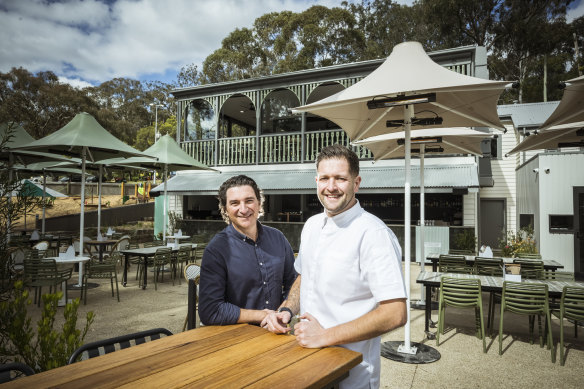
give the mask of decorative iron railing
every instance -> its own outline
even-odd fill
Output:
[[[272,164],[313,162],[321,148],[337,143],[342,144],[353,149],[361,159],[369,159],[373,157],[370,151],[362,146],[354,147],[350,145],[350,140],[344,131],[338,130],[307,132],[303,137],[301,133],[268,135],[232,138],[223,138],[216,140],[207,140],[183,142],[182,147],[192,157],[205,164],[211,166],[245,165],[260,164]],[[215,152],[217,152],[217,159],[215,164]],[[302,147],[304,143],[304,154]]]

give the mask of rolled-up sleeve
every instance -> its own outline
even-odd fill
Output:
[[[217,255],[212,248],[208,247],[204,252],[202,261],[199,291],[199,316],[202,323],[206,325],[225,325],[237,323],[240,313],[239,307],[226,301],[225,294],[226,290],[227,270],[225,264],[220,255]]]

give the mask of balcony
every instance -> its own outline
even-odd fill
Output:
[[[182,148],[191,156],[207,166],[222,166],[268,164],[279,164],[313,162],[321,148],[338,143],[351,148],[362,160],[373,159],[370,151],[362,146],[354,147],[350,145],[350,140],[343,130],[331,130],[300,133],[291,133],[243,137],[223,138],[215,140],[206,140],[182,142]]]

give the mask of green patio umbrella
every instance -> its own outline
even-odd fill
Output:
[[[12,196],[35,197],[43,197],[43,212],[44,210],[44,201],[47,196],[53,199],[56,197],[67,197],[67,196],[55,190],[50,189],[43,186],[43,187],[26,179],[22,179],[18,187],[12,192]],[[26,230],[26,218],[27,214],[25,209],[24,218],[24,227]]]
[[[164,170],[164,187],[163,226],[163,237],[166,237],[167,213],[167,177],[168,171],[187,170],[208,170],[220,172],[214,169],[210,168],[193,158],[185,152],[169,134],[163,136],[153,145],[143,153],[158,159],[156,160],[140,157],[133,157],[123,161],[110,161],[111,164],[137,167]]]
[[[82,172],[81,191],[80,234],[80,253],[83,253],[84,223],[85,181],[86,161],[96,162],[102,160],[115,157],[146,156],[146,155],[124,143],[111,134],[100,125],[94,117],[87,113],[79,113],[69,123],[59,130],[41,139],[26,144],[22,149],[54,153],[81,158],[81,168]]]

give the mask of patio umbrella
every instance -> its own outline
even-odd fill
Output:
[[[560,103],[554,111],[541,127],[541,130],[545,130],[555,126],[579,122],[584,122],[584,76],[583,76],[566,81],[563,85],[566,85]]]
[[[67,197],[66,195],[61,193],[57,191],[46,187],[45,185],[41,186],[26,179],[22,179],[18,187],[12,192],[12,196],[35,197],[43,197],[43,212],[45,207],[44,203],[47,195],[51,198],[62,197]],[[24,217],[24,227],[26,230],[26,219],[27,213],[25,208]]]
[[[114,165],[131,166],[141,168],[160,169],[164,171],[164,194],[163,219],[163,237],[166,237],[167,213],[167,179],[168,171],[187,170],[205,170],[218,171],[214,169],[210,168],[193,158],[185,152],[169,134],[163,136],[153,145],[144,151],[144,154],[158,158],[157,161],[151,159],[140,157],[129,158],[124,161],[108,161]]]
[[[438,127],[457,127],[484,126],[504,130],[497,113],[496,106],[500,94],[509,85],[507,82],[486,80],[460,74],[449,70],[435,63],[424,51],[421,44],[416,42],[405,42],[395,46],[387,60],[374,71],[362,80],[348,88],[320,101],[293,109],[293,112],[311,112],[334,122],[342,128],[353,141],[391,132],[405,131],[405,184],[404,218],[405,232],[404,243],[405,279],[408,298],[407,321],[405,328],[405,343],[399,347],[399,352],[407,356],[401,360],[415,363],[417,348],[410,345],[410,314],[409,305],[410,283],[410,148],[410,130]]]
[[[554,126],[544,130],[540,130],[527,137],[507,154],[509,155],[523,151],[545,149],[552,149],[572,147],[584,147],[584,122],[575,122]]]
[[[80,234],[80,253],[83,253],[84,229],[85,176],[87,158],[92,162],[109,158],[118,157],[143,156],[144,154],[124,143],[112,135],[100,125],[94,117],[87,113],[79,113],[71,121],[59,130],[41,139],[26,144],[22,149],[44,151],[81,158],[81,168],[82,172],[81,191]]]
[[[465,154],[482,155],[481,146],[482,141],[493,136],[491,134],[466,128],[434,128],[422,131],[418,130],[412,132],[411,144],[420,148],[412,149],[411,152],[420,154],[420,253],[421,271],[425,271],[425,250],[424,246],[425,240],[424,232],[425,218],[424,167],[424,157],[426,153],[445,154]],[[405,154],[405,132],[400,132],[375,136],[351,143],[355,146],[366,146],[373,154],[375,161],[394,158],[403,158]],[[424,288],[422,286],[420,302],[416,305],[420,306],[425,305]]]

